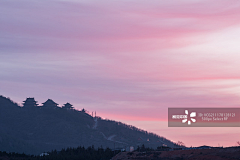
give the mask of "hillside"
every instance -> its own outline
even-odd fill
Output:
[[[42,106],[37,105],[25,102],[25,106],[20,106],[8,98],[0,96],[0,150],[2,151],[32,154],[39,154],[46,151],[50,151],[54,149],[59,150],[63,148],[83,146],[87,147],[93,145],[96,147],[127,148],[130,146],[136,146],[143,144],[147,146],[155,148],[164,144],[171,147],[175,144],[170,141],[157,135],[139,129],[133,126],[131,126],[118,122],[102,119],[99,117],[93,117],[86,113],[81,111],[75,110],[70,106],[61,108],[54,102],[50,100],[51,103],[46,103]]]

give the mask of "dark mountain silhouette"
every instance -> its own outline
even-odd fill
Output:
[[[164,138],[152,133],[148,133],[147,131],[141,130],[133,126],[130,126],[123,123],[114,121],[101,119],[100,117],[93,117],[87,114],[85,110],[79,111],[74,109],[70,103],[66,103],[63,107],[59,107],[53,100],[49,99],[41,106],[38,105],[34,98],[27,98],[24,102],[22,107],[8,98],[0,96],[0,151],[34,154],[39,154],[43,152],[50,151],[54,149],[59,150],[63,148],[83,146],[86,147],[94,145],[96,147],[123,148],[131,146],[137,147],[143,145],[155,148],[164,144],[173,147],[174,143]]]

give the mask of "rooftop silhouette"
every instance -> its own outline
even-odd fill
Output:
[[[38,106],[37,101],[36,102],[34,98],[27,98],[24,102],[23,100],[24,104],[23,102],[23,107],[34,107]]]

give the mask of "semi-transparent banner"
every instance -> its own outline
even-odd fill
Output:
[[[240,108],[168,108],[168,127],[240,127]]]

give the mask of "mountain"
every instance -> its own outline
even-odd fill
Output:
[[[70,103],[66,103],[63,107],[58,107],[58,104],[49,99],[40,107],[34,99],[35,98],[28,98],[24,103],[23,107],[14,102],[8,98],[0,95],[0,151],[34,154],[38,154],[56,149],[57,150],[61,150],[62,148],[83,146],[86,147],[94,145],[96,147],[123,148],[127,148],[131,146],[137,147],[143,144],[146,146],[155,148],[158,146],[166,145],[171,147],[177,145],[163,137],[162,137],[123,123],[110,120],[105,120],[100,117],[93,117],[85,112],[84,110],[80,111],[74,109]]]

